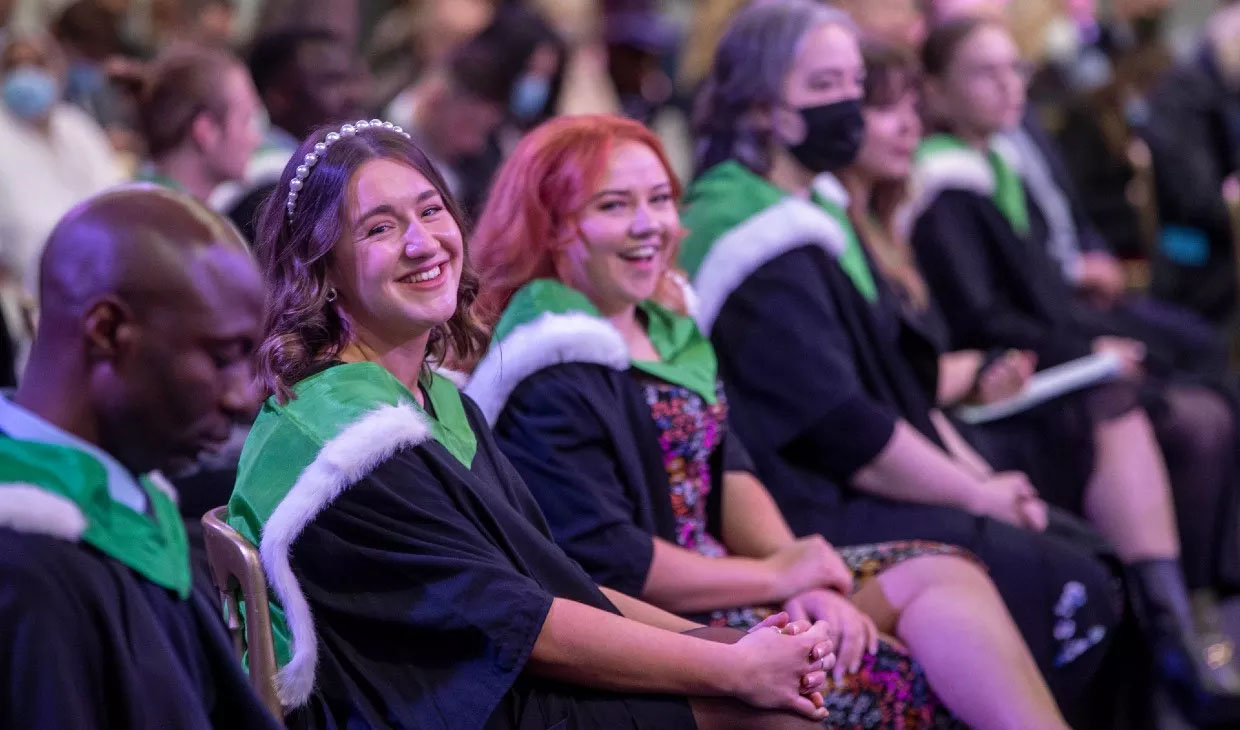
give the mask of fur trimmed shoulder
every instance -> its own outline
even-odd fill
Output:
[[[22,533],[44,535],[71,542],[78,542],[87,528],[87,519],[81,510],[73,501],[32,484],[20,483],[0,483],[0,526]]]
[[[436,374],[452,383],[458,390],[463,389],[468,382],[470,376],[465,372],[445,367],[437,367],[433,369]]]
[[[179,493],[176,488],[161,471],[152,471],[147,475],[152,485],[171,500],[175,504],[179,504]]]
[[[512,393],[526,378],[552,365],[577,362],[602,365],[618,370],[628,369],[631,356],[622,335],[606,320],[584,313],[560,313],[546,312],[534,319],[513,329],[502,341],[494,343],[475,369],[464,392],[475,401],[489,425],[494,425]]]
[[[809,245],[819,245],[834,259],[842,253],[846,245],[846,235],[840,224],[824,211],[807,201],[796,198],[787,198],[751,217],[723,234],[712,245],[692,281],[698,299],[695,318],[702,332],[708,335],[728,296],[739,287],[748,276],[768,262],[793,249]]]
[[[313,689],[317,663],[317,637],[309,605],[290,566],[290,548],[305,527],[343,492],[361,480],[377,466],[400,450],[426,441],[430,436],[430,428],[424,417],[410,404],[382,406],[371,411],[324,444],[312,463],[305,468],[263,527],[260,552],[267,579],[283,607],[291,635],[291,659],[275,677],[281,703],[288,708],[300,706],[307,701]]]
[[[915,222],[935,201],[941,193],[951,190],[965,190],[987,197],[993,194],[996,184],[994,173],[986,159],[974,150],[952,149],[931,154],[917,163],[913,176],[910,196],[903,214],[910,224]]]

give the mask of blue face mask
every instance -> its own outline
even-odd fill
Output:
[[[56,101],[59,91],[56,79],[49,71],[38,67],[23,66],[10,71],[4,78],[2,91],[3,101],[13,114],[23,119],[30,120],[38,119],[46,115]]]
[[[543,76],[531,74],[526,74],[518,79],[512,90],[510,101],[510,110],[515,118],[522,121],[528,121],[537,117],[545,110],[550,94],[550,80]]]
[[[74,62],[68,70],[66,85],[66,92],[69,98],[85,100],[93,97],[106,87],[107,79],[102,69],[97,65],[86,62]]]

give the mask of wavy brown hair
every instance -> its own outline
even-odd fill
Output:
[[[288,216],[284,205],[293,179],[306,154],[338,126],[320,127],[303,142],[282,174],[279,184],[260,212],[254,250],[268,288],[264,338],[257,351],[257,375],[266,392],[284,403],[293,397],[292,386],[336,357],[351,339],[347,320],[327,298],[326,276],[336,244],[344,236],[348,191],[358,169],[369,160],[387,159],[407,165],[425,177],[441,195],[446,208],[465,236],[467,232],[462,211],[425,153],[403,136],[389,130],[370,128],[332,143],[319,157],[299,191],[293,218]],[[474,316],[473,307],[480,285],[467,255],[462,262],[456,309],[450,320],[433,328],[428,341],[427,362],[443,363],[448,357],[471,359],[486,345],[486,334]]]
[[[924,311],[930,304],[929,290],[920,272],[906,235],[902,234],[898,219],[908,199],[908,178],[897,180],[879,180],[874,182],[869,197],[854,197],[848,212],[851,221],[882,272],[916,311]],[[920,88],[919,68],[913,56],[894,46],[877,42],[864,42],[861,47],[866,70],[863,103],[867,109],[889,107],[898,103],[910,93],[917,94]]]

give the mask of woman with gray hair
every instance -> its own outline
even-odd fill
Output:
[[[1124,604],[1106,561],[1108,547],[1088,526],[1047,506],[1023,473],[996,471],[973,450],[934,405],[937,353],[930,341],[902,318],[899,302],[873,269],[847,216],[847,194],[832,172],[853,162],[865,131],[861,107],[865,69],[849,16],[810,0],[771,0],[753,4],[737,16],[722,41],[694,114],[698,176],[688,190],[682,222],[690,232],[680,247],[680,263],[691,276],[697,296],[694,318],[714,344],[738,435],[751,452],[760,475],[797,534],[819,533],[838,545],[922,538],[965,547],[985,562],[1051,688],[1075,727],[1089,719],[1071,716],[1074,703],[1105,709],[1092,682],[1101,667]]]

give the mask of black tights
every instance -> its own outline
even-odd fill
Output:
[[[1150,416],[1169,471],[1180,537],[1183,565],[1189,589],[1213,587],[1218,579],[1219,542],[1229,533],[1224,529],[1235,479],[1236,422],[1227,401],[1213,390],[1194,385],[1169,385],[1161,389],[1153,403],[1148,404]]]

